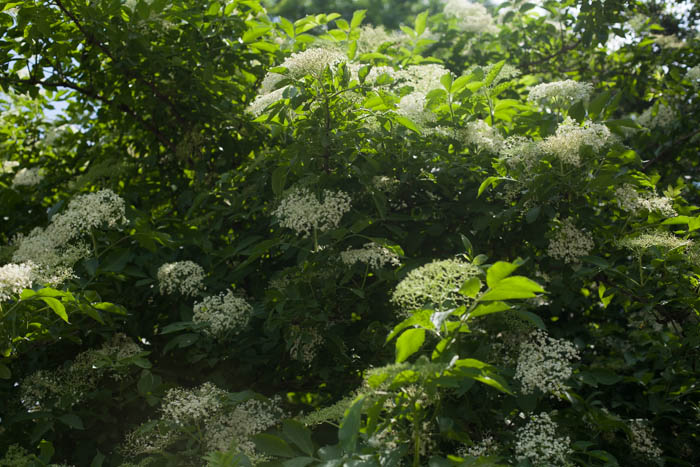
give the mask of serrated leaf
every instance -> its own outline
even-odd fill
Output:
[[[259,434],[253,437],[253,440],[257,449],[266,454],[273,456],[284,457],[295,457],[298,455],[287,442],[276,436],[262,433],[264,434]]]
[[[434,329],[432,326],[431,317],[434,310],[428,309],[422,309],[414,312],[411,316],[395,326],[391,333],[386,337],[385,343],[387,343],[393,339],[400,332],[409,327],[417,325],[429,329]]]
[[[486,280],[488,287],[493,288],[503,279],[507,277],[521,265],[517,263],[511,263],[502,261],[498,261],[491,266],[487,271]]]
[[[295,420],[283,420],[283,432],[286,437],[303,452],[311,456],[314,451],[314,445],[311,438],[311,432],[301,423]]]
[[[531,298],[535,297],[537,293],[545,292],[540,285],[530,279],[523,276],[512,276],[501,280],[495,287],[489,290],[483,294],[479,300],[486,301],[507,300],[514,299]]]
[[[396,342],[396,357],[395,362],[400,363],[404,361],[420,349],[425,340],[425,329],[421,328],[413,328],[405,331],[400,335]]]

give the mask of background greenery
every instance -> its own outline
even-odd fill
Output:
[[[127,222],[120,229],[94,228],[89,234],[93,254],[74,265],[75,278],[52,288],[40,283],[0,303],[2,354],[0,361],[0,465],[245,465],[268,462],[274,465],[699,465],[700,419],[697,231],[699,82],[688,70],[698,66],[697,4],[681,15],[654,1],[508,1],[487,7],[494,31],[466,29],[442,2],[308,2],[56,0],[0,2],[1,161],[19,163],[0,172],[0,264],[12,264],[18,236],[47,225],[79,195],[109,188],[125,200]],[[252,305],[249,321],[240,333],[216,340],[192,320],[194,304],[204,298],[160,293],[159,266],[187,259],[204,267],[207,296],[230,289]],[[558,390],[527,393],[516,376],[518,354],[536,328],[574,344],[581,359],[571,361],[573,374]],[[274,210],[297,187],[348,192],[353,202],[337,227],[306,238],[283,226]],[[586,144],[574,149],[582,165],[565,165],[554,153],[540,154],[533,165],[517,162],[527,151],[507,152],[501,141],[514,135],[536,142],[552,138],[566,118],[603,126],[612,134],[607,145]],[[429,296],[413,309],[402,309],[393,292],[414,271],[437,260],[460,265],[460,284],[444,302]],[[564,458],[545,462],[546,453],[519,456],[517,441],[532,414],[549,414],[570,442]],[[216,412],[178,425],[164,415],[171,388],[195,391],[208,381],[221,389]],[[570,80],[593,85],[590,98],[544,106],[527,99],[536,84]],[[411,116],[400,107],[417,83],[396,78],[398,70],[426,69],[440,63],[448,72],[431,77],[424,107]],[[567,218],[595,244],[574,262],[565,262],[549,248]],[[293,54],[317,47],[346,56],[315,74],[275,69]],[[401,267],[343,264],[340,253],[372,241],[400,257]],[[234,429],[247,424],[240,410],[252,401],[280,407],[276,419],[254,433]],[[677,216],[652,209],[625,209],[618,190],[628,184],[641,200],[665,197]],[[271,68],[287,90],[255,113],[250,110]],[[36,374],[53,375],[52,392],[39,409],[26,407],[26,387],[38,387]],[[232,422],[229,450],[211,450],[209,431],[228,426],[219,417]],[[32,187],[12,183],[21,168],[40,168],[41,181]],[[129,437],[152,443],[151,450],[125,449]],[[70,392],[73,380],[95,382],[81,395]],[[126,342],[140,346],[126,356],[113,350]],[[479,453],[473,449],[491,437],[494,447]],[[642,444],[639,433],[649,433],[648,449],[629,449]],[[299,348],[310,349],[311,358],[299,358]],[[256,452],[244,447],[255,434]]]

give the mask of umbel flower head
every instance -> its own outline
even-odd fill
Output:
[[[31,287],[33,280],[34,273],[32,263],[27,263],[17,264],[11,263],[0,267],[0,303],[7,300],[20,293],[23,289]]]
[[[18,171],[15,175],[12,182],[12,187],[23,186],[33,186],[39,184],[43,178],[43,176],[40,171],[41,168],[35,167],[33,168],[23,168]]]
[[[396,266],[400,266],[400,261],[397,255],[387,248],[374,242],[370,242],[365,244],[362,249],[349,249],[340,253],[340,258],[343,263],[349,266],[359,262],[369,265],[372,269],[376,270],[386,265]]]
[[[196,263],[189,261],[183,261],[163,264],[159,269],[157,273],[161,294],[168,294],[179,293],[183,295],[195,297],[204,291],[205,287],[203,282],[205,275],[204,269]]]
[[[479,33],[490,33],[494,34],[498,33],[499,29],[495,24],[493,19],[484,6],[478,3],[473,3],[467,0],[448,0],[445,5],[444,12],[446,15],[456,17],[459,22],[459,27],[466,32]]]
[[[163,418],[177,425],[183,426],[189,424],[198,424],[206,421],[218,412],[223,406],[227,393],[210,382],[206,382],[200,386],[192,389],[178,388],[173,388],[168,391],[163,399],[161,409]]]
[[[579,263],[579,258],[589,254],[595,245],[592,236],[588,233],[578,230],[574,225],[572,219],[568,218],[561,222],[561,226],[550,241],[547,252],[552,258],[560,259],[567,263]]]
[[[578,167],[582,165],[580,154],[581,149],[585,146],[591,147],[596,153],[602,149],[612,141],[612,135],[609,129],[604,125],[586,121],[581,126],[568,116],[559,126],[554,135],[548,137],[539,144],[542,151],[551,154],[564,163]]]
[[[274,90],[277,84],[287,76],[291,78],[300,79],[307,75],[320,79],[324,69],[328,66],[332,68],[341,61],[347,60],[346,55],[337,50],[322,48],[310,48],[304,51],[295,53],[288,57],[280,66],[287,70],[286,75],[272,72],[267,74],[262,83],[261,90],[261,94],[265,94]]]
[[[242,298],[235,296],[231,290],[225,292],[218,295],[205,297],[201,302],[195,304],[193,318],[193,322],[207,324],[205,331],[214,337],[221,338],[231,334],[237,334],[248,322],[252,310],[252,306]]]
[[[590,83],[578,82],[571,80],[559,81],[549,83],[542,83],[532,88],[528,96],[528,100],[539,103],[543,105],[556,107],[569,106],[578,101],[588,99],[593,91],[593,87]]]
[[[306,188],[295,188],[282,200],[280,204],[271,214],[278,218],[281,226],[291,229],[305,237],[309,236],[313,230],[323,232],[337,228],[343,215],[350,209],[351,199],[349,195],[342,191],[333,192],[328,190],[324,190],[322,202]]]
[[[672,205],[672,199],[667,197],[659,197],[651,193],[646,193],[640,194],[631,184],[625,184],[615,190],[615,198],[621,208],[625,211],[635,214],[649,212],[658,212],[667,217],[675,217],[677,214]]]
[[[562,339],[555,339],[548,336],[545,331],[537,329],[531,333],[526,341],[522,343],[516,369],[515,378],[520,381],[523,393],[530,395],[536,388],[545,393],[552,392],[559,392],[564,388],[564,384],[573,372],[571,362],[579,358],[578,351],[572,343]]]
[[[515,450],[516,460],[521,461],[528,459],[534,466],[568,466],[566,458],[572,451],[570,447],[570,440],[569,436],[561,437],[556,437],[560,431],[558,426],[547,413],[543,412],[538,415],[532,415],[530,419],[526,425],[517,430],[516,435],[517,439]]]
[[[440,308],[448,302],[458,303],[466,299],[457,292],[467,279],[477,275],[480,271],[478,267],[472,264],[455,259],[437,260],[410,271],[406,277],[397,285],[391,300],[400,307],[403,313],[407,315],[412,311],[417,310],[430,303]]]

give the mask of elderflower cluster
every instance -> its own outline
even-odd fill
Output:
[[[478,457],[490,455],[495,454],[498,448],[498,446],[496,442],[492,436],[486,436],[478,443],[472,445],[464,449],[464,454],[469,456]]]
[[[340,253],[340,258],[343,263],[350,266],[358,262],[364,263],[373,269],[376,270],[386,265],[399,266],[400,262],[399,258],[394,252],[383,246],[373,242],[369,242],[364,245],[362,249],[351,249],[349,248],[345,251]]]
[[[31,262],[34,266],[34,281],[54,285],[59,284],[73,276],[72,266],[81,259],[88,257],[92,254],[89,247],[83,238],[95,228],[114,228],[126,221],[124,200],[109,189],[74,197],[64,212],[56,214],[45,229],[37,227],[27,235],[18,235],[13,242],[17,247],[11,260],[16,263]]]
[[[286,59],[279,66],[285,68],[287,72],[282,74],[271,72],[267,74],[262,83],[261,88],[261,93],[265,94],[274,90],[277,84],[287,77],[296,79],[300,79],[307,75],[320,79],[325,68],[328,66],[332,68],[339,62],[347,60],[347,58],[343,53],[336,50],[321,48],[310,48],[304,51],[295,53]]]
[[[267,107],[283,98],[283,95],[288,86],[285,86],[270,92],[258,95],[253,101],[247,108],[246,110],[252,114],[253,116],[258,117],[264,112]]]
[[[176,425],[183,426],[190,424],[198,424],[207,421],[219,411],[223,406],[227,393],[210,382],[206,382],[198,387],[192,389],[178,388],[172,388],[167,391],[163,399],[161,409],[163,418],[170,421]]]
[[[405,40],[405,36],[396,31],[389,32],[382,26],[363,25],[360,29],[360,35],[357,41],[357,53],[361,54],[375,51],[378,47],[387,42],[397,43]]]
[[[34,269],[31,263],[25,263],[17,264],[11,263],[0,267],[0,303],[10,299],[15,295],[19,294],[23,289],[30,288],[33,282],[34,273]]]
[[[205,273],[203,268],[191,260],[163,264],[158,270],[157,277],[161,294],[168,294],[179,293],[186,296],[196,296],[203,292],[205,288],[203,281],[205,277]]]
[[[194,305],[193,322],[206,324],[205,332],[217,338],[221,338],[233,333],[236,334],[248,323],[252,310],[252,306],[242,298],[235,296],[231,290],[226,291],[228,292],[206,297],[200,302]]]
[[[260,454],[256,453],[255,444],[251,438],[255,435],[261,433],[276,425],[289,415],[281,407],[281,398],[277,397],[271,399],[263,400],[252,398],[240,403],[231,411],[223,410],[207,421],[204,435],[207,449],[211,451],[227,451],[233,443],[257,465],[255,461],[260,461],[264,460]]]
[[[135,457],[140,455],[161,452],[176,439],[176,432],[169,427],[163,420],[149,420],[127,433],[122,444],[118,447],[119,452],[126,457]]]
[[[589,98],[593,90],[592,84],[583,82],[578,82],[572,80],[558,81],[550,83],[542,83],[532,88],[528,96],[528,100],[553,107],[569,106],[578,101],[590,99]]]
[[[556,131],[555,135],[550,136],[540,143],[541,148],[544,152],[552,154],[564,163],[572,165],[576,167],[580,167],[582,163],[580,153],[581,147],[588,146],[597,152],[604,148],[612,139],[612,135],[607,126],[587,121],[580,125],[568,116],[559,126]]]
[[[615,190],[615,197],[622,210],[632,213],[637,213],[641,211],[658,212],[667,217],[675,217],[677,214],[672,205],[672,199],[665,197],[659,197],[649,193],[639,194],[635,188],[629,184],[625,184]]]
[[[522,167],[527,172],[531,172],[544,153],[540,145],[524,136],[516,135],[506,138],[501,147],[500,152],[506,163],[510,168]]]
[[[383,176],[374,176],[372,179],[371,188],[377,191],[389,193],[394,193],[397,189],[400,182],[397,178],[393,177]]]
[[[691,82],[694,86],[696,86],[700,85],[700,65],[696,65],[688,70],[686,73],[685,78],[686,79]]]
[[[20,165],[21,164],[17,161],[3,161],[1,166],[0,167],[0,173],[11,173],[14,169],[16,167]]]
[[[305,237],[309,236],[313,230],[323,232],[337,228],[343,215],[350,209],[351,199],[349,195],[342,191],[333,192],[328,190],[323,191],[323,203],[306,188],[296,188],[282,200],[280,204],[271,214],[278,218],[281,226],[291,229]]]
[[[572,343],[562,339],[555,339],[548,336],[545,331],[537,329],[531,333],[521,345],[516,369],[515,378],[520,381],[523,393],[532,394],[536,388],[544,393],[562,391],[565,382],[573,373],[571,362],[579,358],[578,351]]]
[[[570,446],[570,440],[569,436],[556,437],[560,431],[558,426],[547,413],[543,412],[538,415],[532,415],[527,424],[517,430],[516,437],[515,454],[518,461],[528,460],[535,466],[561,466],[568,465],[566,457],[573,452]]]
[[[289,353],[291,358],[306,364],[309,366],[316,356],[320,347],[324,341],[323,335],[315,328],[303,328],[297,325],[292,325],[292,344],[289,349]]]
[[[635,419],[629,420],[628,425],[630,429],[630,447],[632,451],[640,457],[652,460],[659,458],[664,454],[659,446],[654,433],[653,428],[649,426],[648,421],[643,419]]]
[[[684,240],[679,238],[668,232],[662,231],[654,232],[641,234],[633,237],[625,237],[617,242],[618,246],[629,249],[638,254],[642,254],[646,250],[652,247],[656,247],[666,250],[671,250],[692,245],[692,240]]]
[[[456,17],[459,22],[459,27],[466,32],[479,33],[486,33],[497,34],[499,30],[492,17],[484,6],[478,3],[473,3],[467,0],[448,0],[445,5],[444,9],[444,13],[448,16]]]
[[[588,233],[577,230],[571,219],[567,218],[561,222],[561,226],[550,241],[547,251],[548,255],[556,259],[560,259],[567,263],[578,263],[580,257],[588,255],[594,247],[594,242],[592,236]]]
[[[23,168],[18,171],[15,175],[12,182],[12,187],[25,186],[34,186],[40,183],[44,177],[41,173],[40,168],[37,167],[33,168]]]
[[[652,129],[661,129],[669,127],[673,123],[676,118],[676,114],[672,108],[664,104],[660,104],[654,114],[654,106],[647,108],[638,118],[638,123],[643,126]]]
[[[412,311],[417,310],[429,303],[441,308],[446,301],[460,302],[465,300],[465,297],[459,294],[459,290],[466,280],[477,275],[480,271],[478,267],[470,263],[463,262],[456,259],[436,260],[413,270],[398,284],[392,296],[391,300],[402,309],[403,314],[407,315]]]
[[[496,129],[482,120],[476,120],[467,124],[462,134],[462,136],[466,144],[475,146],[481,150],[485,150],[492,153],[497,153],[503,144],[503,139]]]
[[[421,126],[435,122],[437,118],[435,114],[425,107],[426,101],[426,97],[424,93],[417,91],[415,91],[402,98],[397,107],[397,113],[402,116],[407,118],[412,121]]]

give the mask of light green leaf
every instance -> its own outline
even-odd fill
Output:
[[[356,441],[359,434],[361,423],[362,408],[364,400],[364,396],[360,396],[355,399],[350,407],[346,410],[338,431],[338,438],[343,449],[347,452],[353,452]]]
[[[283,434],[303,452],[311,456],[314,451],[314,446],[311,437],[311,432],[301,423],[295,420],[283,420]]]
[[[416,33],[418,36],[422,35],[426,28],[426,26],[428,15],[428,10],[417,15],[415,22],[415,29]]]
[[[68,316],[65,310],[65,306],[58,300],[52,297],[40,296],[42,297],[38,297],[47,304],[54,312],[57,315],[67,323],[68,323]]]
[[[430,319],[434,310],[429,309],[417,310],[408,318],[394,327],[391,333],[387,337],[385,343],[387,343],[393,339],[396,335],[405,329],[417,325],[427,329],[434,329],[433,325]]]
[[[415,132],[416,133],[421,134],[421,133],[420,129],[416,126],[414,122],[407,118],[396,114],[395,119],[396,121],[405,127]]]
[[[522,263],[511,263],[502,261],[498,261],[491,266],[487,271],[487,275],[486,279],[488,287],[493,288],[503,279],[508,276],[519,267]]]
[[[399,336],[396,343],[396,363],[401,363],[420,349],[425,340],[425,329],[421,328],[413,328],[406,331]]]
[[[499,312],[510,310],[512,307],[504,302],[499,301],[495,301],[487,304],[481,304],[476,307],[470,314],[470,318],[477,317]]]
[[[253,437],[253,440],[257,449],[266,454],[273,456],[286,457],[290,458],[296,456],[297,454],[286,441],[276,436],[262,433],[264,434],[259,434]]]
[[[481,280],[476,277],[473,277],[465,281],[459,291],[460,294],[467,297],[472,298],[476,297],[482,286]]]
[[[495,176],[490,176],[483,181],[479,187],[477,194],[477,198],[480,197],[483,192],[484,191],[491,186],[495,186],[497,185],[499,181],[504,180],[504,178]]]
[[[536,296],[536,294],[544,292],[541,286],[535,282],[523,276],[512,276],[501,280],[495,287],[489,290],[479,299],[485,301],[507,300],[514,299],[531,298]]]
[[[449,72],[440,77],[440,82],[449,94],[450,91],[451,93],[451,89],[453,81],[452,74]]]
[[[350,25],[351,29],[354,29],[360,26],[366,15],[367,10],[362,9],[364,10],[358,10],[353,13],[353,17],[352,17]]]

